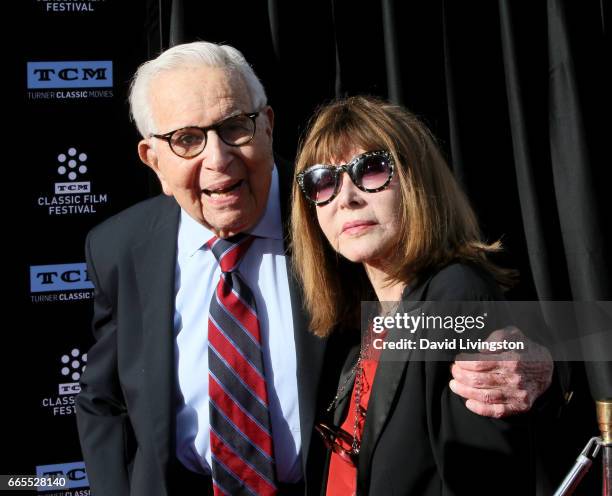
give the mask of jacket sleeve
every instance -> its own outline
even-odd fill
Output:
[[[129,495],[129,467],[132,456],[130,450],[132,431],[119,381],[117,369],[117,325],[112,297],[115,287],[102,287],[95,256],[94,237],[91,232],[86,241],[86,254],[89,276],[95,287],[93,322],[92,327],[96,342],[88,352],[88,363],[81,380],[81,391],[76,400],[76,408],[77,422],[80,440],[92,493],[96,496],[118,496]],[[108,283],[113,278],[106,273],[104,281]]]

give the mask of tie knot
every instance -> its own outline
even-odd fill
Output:
[[[215,237],[212,238],[206,243],[212,252],[219,264],[222,272],[232,272],[237,269],[244,255],[247,251],[254,239],[254,236],[240,233],[229,238],[224,239]]]

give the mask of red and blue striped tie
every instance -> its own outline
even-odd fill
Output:
[[[221,277],[210,304],[208,331],[210,434],[214,495],[276,495],[277,491],[269,406],[262,354],[260,328],[253,294],[237,271],[240,261],[255,238],[249,235],[239,234],[227,239],[212,238],[207,244],[221,267]]]

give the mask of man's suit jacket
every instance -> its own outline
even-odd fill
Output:
[[[448,361],[427,361],[425,356],[415,359],[411,351],[402,352],[382,350],[368,406],[358,463],[357,495],[417,495],[422,496],[461,495],[523,495],[534,494],[534,463],[532,454],[530,414],[499,420],[479,416],[466,409],[463,400],[449,389],[450,373]],[[433,275],[422,278],[420,283],[404,292],[404,301],[473,301],[501,299],[501,295],[490,276],[472,266],[461,264],[452,264]],[[339,382],[344,384],[358,356],[358,345],[347,356]],[[350,394],[344,397],[334,412],[333,424],[340,426],[348,408]],[[389,330],[387,341],[405,337],[406,330]]]
[[[96,342],[88,353],[88,366],[81,380],[81,392],[77,399],[77,421],[90,484],[96,496],[154,496],[167,494],[168,467],[175,453],[174,439],[175,433],[174,410],[175,392],[174,333],[173,329],[177,238],[180,208],[172,197],[158,196],[127,209],[93,229],[87,237],[86,248],[89,275],[95,287],[93,330]],[[302,440],[302,459],[304,474],[314,418],[317,391],[325,344],[308,331],[299,291],[291,275],[289,283],[293,310],[297,360],[298,394]],[[283,218],[287,218],[287,203],[292,169],[281,163],[278,167]],[[292,274],[288,257],[288,273]]]

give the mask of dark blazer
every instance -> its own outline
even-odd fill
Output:
[[[96,342],[88,354],[88,365],[81,381],[81,392],[77,398],[77,417],[80,439],[92,492],[97,496],[161,496],[167,494],[169,465],[175,454],[174,392],[175,378],[173,317],[174,313],[175,274],[177,237],[180,209],[173,198],[158,196],[123,211],[92,230],[86,240],[86,253],[89,275],[95,287],[93,330]],[[317,391],[325,343],[308,332],[297,285],[291,274],[289,283],[292,301],[297,358],[298,395],[302,436],[302,458],[304,469],[312,432]],[[285,220],[293,168],[277,161],[281,189],[281,206]]]
[[[459,495],[533,495],[534,481],[534,464],[531,453],[530,414],[499,420],[478,416],[465,407],[464,400],[449,389],[450,362],[411,360],[411,351],[406,351],[402,357],[395,351],[383,350],[376,374],[367,412],[358,464],[357,495],[416,495],[420,496]],[[453,264],[424,279],[415,287],[407,288],[403,295],[403,301],[459,301],[496,300],[502,298],[492,278],[479,269],[465,264]],[[344,383],[354,364],[359,351],[358,347],[348,355],[339,383]],[[335,411],[334,423],[339,426],[345,416],[350,395],[346,395]],[[392,362],[387,353],[395,353]],[[392,329],[387,340],[394,337]]]

